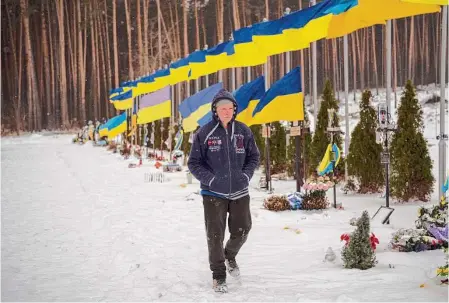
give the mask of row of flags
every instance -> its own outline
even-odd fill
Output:
[[[172,63],[168,67],[156,71],[152,74],[138,79],[121,83],[120,87],[110,91],[110,100],[116,108],[121,110],[130,108],[130,99],[159,90],[169,85],[173,85],[185,81],[198,79],[199,77],[214,73],[220,70],[229,68],[254,66],[264,64],[269,56],[308,48],[312,42],[322,39],[328,39],[340,37],[360,29],[377,24],[385,24],[387,20],[396,19],[423,14],[440,12],[440,5],[448,5],[448,0],[325,0],[313,6],[285,15],[278,19],[254,24],[234,31],[232,40],[221,43],[209,49],[197,50],[186,57]]]
[[[243,85],[233,93],[238,105],[236,120],[244,123],[249,126],[277,121],[300,121],[304,119],[304,97],[301,85],[301,70],[298,66],[272,85],[269,90],[265,91],[265,80],[263,75]],[[184,100],[179,106],[179,112],[182,119],[182,126],[183,132],[188,133],[194,131],[212,120],[211,103],[215,95],[223,88],[223,84],[220,82],[202,90]],[[148,123],[172,116],[171,107],[172,98],[170,85],[144,96],[138,102],[134,102],[133,116],[133,126]],[[100,136],[106,135],[111,138],[115,137],[118,133],[126,131],[127,127],[126,111],[100,126]]]

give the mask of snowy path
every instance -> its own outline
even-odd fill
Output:
[[[346,210],[337,212],[331,209],[323,213],[292,212],[272,213],[261,208],[264,193],[252,189],[253,229],[238,258],[242,273],[241,281],[228,277],[230,294],[216,295],[211,291],[211,275],[207,261],[207,248],[204,229],[202,203],[199,196],[191,193],[198,189],[198,184],[180,187],[185,180],[184,172],[173,174],[170,182],[164,184],[144,183],[144,173],[152,169],[148,166],[129,170],[126,162],[102,148],[70,144],[70,136],[57,137],[33,135],[29,137],[2,139],[2,260],[2,301],[9,301],[448,301],[447,287],[439,286],[434,278],[435,268],[444,262],[442,252],[400,253],[386,251],[390,234],[400,227],[412,227],[418,204],[397,206],[391,226],[372,226],[381,243],[376,253],[379,263],[376,268],[364,271],[342,269],[340,258],[340,234],[351,231],[349,219],[360,214],[366,208],[371,214],[384,200],[374,197],[341,196]],[[323,263],[324,253],[329,246],[333,246],[338,258],[337,264]],[[293,183],[275,183],[276,188],[293,188]],[[298,234],[294,232],[297,227],[302,231]]]

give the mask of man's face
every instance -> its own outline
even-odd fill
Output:
[[[217,113],[219,118],[221,122],[225,124],[225,125],[230,122],[233,116],[234,112],[234,107],[232,103],[228,103],[228,104],[221,105],[217,107]]]

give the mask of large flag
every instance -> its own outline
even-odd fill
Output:
[[[340,37],[355,31],[359,29],[368,27],[377,24],[385,24],[387,20],[403,18],[423,14],[439,12],[441,7],[437,5],[440,1],[412,0],[358,0],[358,4],[347,11],[343,13],[333,17],[329,25],[327,37],[328,39]]]
[[[115,96],[111,98],[111,101],[116,109],[121,110],[125,110],[133,107],[133,91],[132,89]]]
[[[265,89],[264,76],[260,76],[254,80],[245,84],[235,91],[233,94],[235,98],[238,105],[237,115],[236,120],[244,123],[251,126],[252,117],[252,113],[260,99],[265,93]],[[212,114],[210,110],[203,117],[198,120],[198,125],[202,126],[206,124],[212,120]]]
[[[115,137],[119,134],[125,132],[127,127],[127,117],[126,112],[123,112],[123,113],[114,117],[110,119],[110,123],[108,120],[108,139],[111,139]]]
[[[142,96],[139,103],[139,109],[137,115],[137,124],[144,124],[148,123],[164,118],[171,116],[171,90],[169,85],[157,91],[143,96]]]
[[[219,90],[223,88],[223,84],[220,82],[202,90],[194,95],[187,98],[180,104],[179,109],[182,119],[182,126],[185,133],[191,132],[195,130],[198,126],[198,120],[206,114],[210,110],[213,97],[217,94]]]
[[[301,84],[301,72],[299,66],[292,70],[282,78],[273,84],[270,88],[260,100],[255,108],[253,112],[253,117],[252,124],[263,124],[278,121],[300,121],[304,120],[303,94]]]

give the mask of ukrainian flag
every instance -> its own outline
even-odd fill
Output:
[[[119,88],[112,89],[110,90],[109,95],[109,100],[110,100],[114,97],[121,94],[122,93],[126,92],[132,89],[131,87],[117,87]]]
[[[107,122],[101,125],[100,124],[99,131],[99,137],[101,138],[107,136],[108,136],[108,122],[112,120],[109,119]]]
[[[429,4],[430,1],[420,0],[358,0],[358,4],[350,9],[348,11],[337,16],[333,16],[329,26],[327,37],[329,39],[343,36],[356,30],[378,24],[385,24],[387,20],[396,19],[423,14],[439,12],[440,10],[440,6],[435,4]],[[441,2],[441,0],[431,2]],[[415,3],[419,1],[422,3]]]
[[[302,49],[309,47],[310,43],[326,37],[328,30],[329,24],[334,14],[341,14],[357,4],[357,0],[326,0],[313,6],[284,16],[279,19],[275,20],[257,23],[249,27],[234,31],[233,35],[236,42],[236,53],[243,47],[242,55],[249,59],[252,56],[254,51],[267,57],[269,56]]]
[[[179,111],[181,115],[182,119],[182,127],[185,133],[192,132],[199,126],[198,121],[203,116],[210,111],[213,98],[218,92],[219,90],[223,88],[223,84],[220,82],[204,89],[188,98],[185,99],[179,106]]]
[[[333,153],[335,153],[335,157],[336,159],[335,164],[335,168],[337,166],[341,158],[341,154],[340,150],[336,144],[334,143],[333,145],[329,144],[327,148],[324,156],[317,169],[317,172],[319,176],[321,176],[333,171],[334,167],[334,164],[331,162],[335,159],[333,159]]]
[[[114,117],[110,119],[110,123],[108,125],[108,138],[109,140],[115,137],[119,134],[125,132],[127,128],[127,117],[126,112],[123,113]]]
[[[449,5],[449,1],[447,0],[400,0],[403,2],[415,3],[420,4],[426,4],[443,5]]]
[[[196,50],[188,56],[189,66],[189,71],[188,75],[190,80],[194,80],[197,79],[202,76],[210,74],[216,72],[216,71],[212,65],[207,62],[206,61],[206,57],[207,51],[205,50]]]
[[[206,51],[206,61],[209,66],[210,64],[210,70],[216,71],[232,67],[232,63],[230,57],[235,53],[234,48],[234,41],[230,40],[230,41],[223,42],[211,48]]]
[[[111,99],[111,101],[116,109],[121,110],[125,110],[133,107],[133,90],[128,90],[128,91],[115,96]]]
[[[236,120],[251,126],[252,113],[258,102],[260,98],[264,95],[265,91],[264,76],[261,76],[256,79],[243,85],[233,93],[234,97],[236,100],[238,107]],[[202,118],[198,120],[198,124],[200,127],[206,124],[212,120],[212,114],[210,109]]]
[[[170,84],[170,78],[171,76],[169,67],[164,69],[161,69],[155,72],[154,75],[154,91],[158,90]]]
[[[230,67],[243,67],[254,66],[263,64],[267,61],[267,57],[264,53],[259,50],[255,44],[252,39],[252,31],[251,27],[245,27],[233,32],[233,41],[230,43],[233,43],[234,51],[231,55],[228,55],[228,59],[230,62]]]
[[[169,85],[157,91],[141,97],[139,104],[139,108],[138,113],[137,124],[145,124],[171,116],[171,90]]]
[[[170,84],[175,84],[188,80],[189,71],[191,67],[189,66],[189,62],[188,58],[183,58],[171,64],[169,68],[171,77],[170,78]]]
[[[236,99],[238,106],[238,112],[236,120],[246,124],[251,127],[252,123],[252,114],[258,103],[260,99],[264,96],[265,92],[265,81],[264,76],[260,76],[254,80],[242,86],[237,90],[235,91],[234,95]]]
[[[357,6],[358,0],[327,0],[302,10],[290,14],[283,17],[285,21],[282,31],[284,36],[289,45],[289,50],[300,50],[309,47],[310,43],[314,42],[327,37],[330,26],[329,25],[335,15],[340,15],[356,6]]]
[[[303,94],[301,84],[301,72],[299,66],[292,70],[282,78],[273,84],[260,100],[252,113],[252,119],[251,124],[263,124],[278,121],[300,121],[304,120]]]

